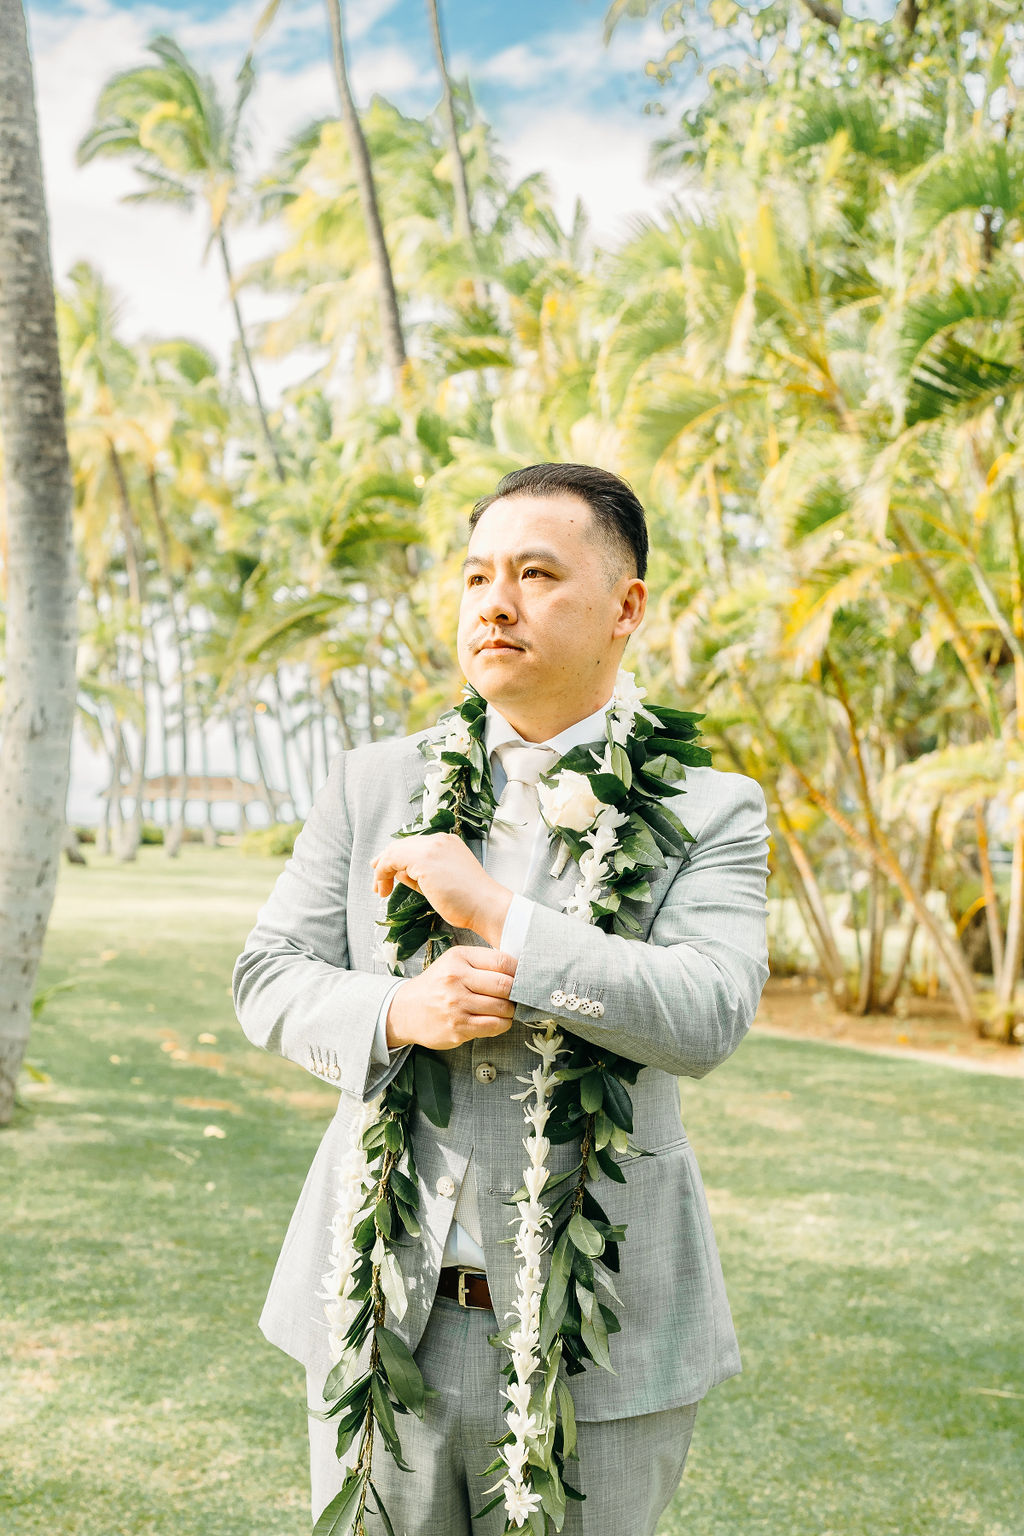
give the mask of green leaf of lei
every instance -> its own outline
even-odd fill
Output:
[[[448,1126],[451,1110],[451,1093],[448,1068],[427,1050],[417,1046],[414,1050],[416,1096],[418,1106],[432,1123],[441,1128]]]

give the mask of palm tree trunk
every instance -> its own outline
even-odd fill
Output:
[[[455,227],[471,258],[475,273],[477,266],[477,256],[466,165],[459,139],[458,126],[451,80],[448,70],[438,0],[426,0],[435,52],[442,84],[444,114],[448,131],[449,147],[452,163],[452,177],[455,207]],[[479,278],[474,279],[474,290],[478,304],[485,302],[486,296]]]
[[[170,773],[169,741],[167,719],[167,692],[163,679],[160,661],[160,652],[156,634],[156,622],[151,625],[151,640],[153,656],[153,667],[157,704],[157,723],[156,727],[160,762],[164,785],[164,793],[162,797],[164,809],[164,830],[165,842],[170,820],[170,797],[169,793]],[[154,801],[153,815],[155,820],[156,814]]]
[[[842,9],[828,4],[823,0],[802,0],[808,11],[819,21],[824,25],[833,30],[837,30],[841,24],[842,18]]]
[[[243,359],[253,392],[265,440],[271,455],[278,480],[284,484],[286,477],[276,441],[271,430],[245,332],[226,240],[222,224],[217,224],[216,235],[236,324],[236,330]]]
[[[352,158],[371,256],[377,278],[385,354],[397,387],[400,382],[407,356],[392,268],[386,244],[369,152],[351,91],[347,67],[340,0],[326,0],[332,39],[334,68],[342,116]]]
[[[790,878],[795,890],[799,887],[806,909],[805,921],[808,925],[808,933],[829,983],[836,1006],[845,1011],[849,1005],[845,967],[833,934],[830,917],[812,867],[793,829],[788,817],[780,802],[778,820],[784,846],[792,866]]]
[[[911,912],[903,944],[896,965],[881,991],[879,998],[879,1009],[883,1012],[890,1012],[899,993],[912,951],[913,942],[919,923]],[[938,823],[941,805],[937,803],[933,808],[929,820],[928,832],[922,848],[919,862],[912,878],[919,889],[927,892],[930,887]]]
[[[906,525],[891,506],[888,519],[897,534],[899,542],[913,559],[924,580],[929,592],[949,626],[951,644],[971,683],[988,720],[993,735],[998,739],[1002,736],[1002,711],[991,680],[979,663],[972,638],[964,627],[959,613],[934,571],[923,547],[915,541]]]
[[[996,978],[996,1017],[1006,1043],[1016,1043],[1015,1028],[1015,995],[1024,956],[1024,821],[1018,820],[1015,830],[1011,871],[1009,908],[1003,964]]]
[[[128,861],[135,859],[141,839],[142,815],[142,788],[145,777],[148,737],[146,682],[148,668],[143,635],[145,626],[144,611],[146,596],[143,553],[138,537],[138,526],[121,457],[113,441],[108,439],[108,453],[118,492],[118,505],[129,586],[129,596],[134,615],[135,645],[138,672],[136,687],[139,703],[139,747],[138,760],[129,783],[129,793],[133,799],[133,811],[124,836],[119,856]]]
[[[343,748],[350,751],[354,744],[353,738],[347,715],[346,702],[333,674],[329,681],[329,695],[339,727]]]
[[[32,72],[21,0],[0,0],[0,415],[7,500],[8,580],[6,615],[6,687],[0,760],[0,1124],[7,1124],[13,1112],[16,1084],[29,1035],[38,964],[53,902],[63,836],[76,691],[76,569],[72,543],[71,490],[47,223]]]
[[[247,687],[245,695],[246,709],[251,735],[258,776],[268,817],[268,824],[274,824],[277,819],[277,809],[267,773],[258,732],[258,715]]]
[[[235,709],[231,707],[229,714],[229,725],[233,743],[235,766],[235,775],[240,784],[245,782],[241,735],[239,730],[238,719]],[[242,834],[245,830],[249,823],[249,802],[240,800],[238,804],[238,818],[236,828],[237,834]]]
[[[863,1015],[873,1011],[876,1006],[880,983],[886,905],[885,900],[886,884],[876,865],[872,869],[868,892],[866,932],[868,943],[863,965],[860,986],[856,1006],[856,1013]]]
[[[165,771],[168,788],[167,809],[167,823],[164,836],[164,855],[177,858],[183,838],[188,769],[188,719],[186,685],[187,672],[183,626],[178,613],[176,585],[171,556],[169,533],[163,511],[158,480],[151,464],[148,474],[150,499],[156,531],[158,560],[167,590],[167,599],[178,666],[178,688],[180,703],[181,747],[181,795],[178,802],[178,810],[172,823],[170,804],[170,776],[165,753]]]
[[[756,712],[763,730],[775,745],[780,761],[786,762],[809,799],[823,811],[849,842],[868,861],[879,868],[899,890],[914,912],[922,927],[932,940],[946,976],[954,1006],[961,1021],[974,1027],[978,1025],[978,1010],[974,979],[959,942],[949,935],[927,905],[922,894],[900,865],[884,833],[878,828],[877,841],[870,840],[853,824],[845,813],[805,773],[797,754],[789,750],[788,744],[772,724],[754,691],[738,676],[737,687]]]
[[[975,807],[975,828],[991,955],[993,978],[999,978],[1003,964],[1003,944],[1001,914],[989,856],[988,837],[984,808],[976,802]]]
[[[212,810],[213,801],[209,790],[210,769],[207,714],[203,704],[201,690],[197,682],[195,689],[195,698],[201,774],[207,787],[204,799],[204,815],[202,833],[204,845],[210,847],[217,847],[217,830],[214,822]]]

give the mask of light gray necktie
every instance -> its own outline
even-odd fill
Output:
[[[486,849],[485,866],[488,874],[514,893],[521,893],[529,871],[534,838],[540,816],[537,783],[542,773],[552,767],[558,755],[554,748],[542,745],[520,745],[508,743],[497,748],[496,753],[507,776],[507,782],[498,802]]]
[[[518,745],[507,743],[495,749],[508,780],[499,800],[486,846],[484,862],[486,872],[513,893],[521,893],[529,871],[534,837],[539,817],[537,782],[542,772],[553,765],[559,755],[554,748],[537,745]],[[475,1170],[471,1154],[452,1216],[477,1244],[482,1244]],[[511,824],[508,828],[498,826],[498,818]]]

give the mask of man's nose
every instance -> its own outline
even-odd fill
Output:
[[[516,618],[516,610],[512,592],[499,578],[488,586],[485,597],[480,609],[481,619],[493,623],[513,623]]]

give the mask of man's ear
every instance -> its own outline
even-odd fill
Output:
[[[615,637],[631,634],[637,629],[645,616],[648,593],[646,585],[641,578],[631,578],[621,597],[620,614],[615,626]]]

